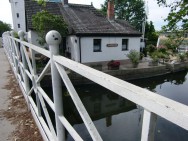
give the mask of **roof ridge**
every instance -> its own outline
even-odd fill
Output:
[[[84,35],[88,34],[93,35],[113,35],[117,36],[119,35],[123,36],[128,35],[139,36],[142,34],[136,30],[130,26],[131,25],[127,22],[128,21],[115,19],[113,24],[92,5],[74,4],[70,4],[69,3],[67,7],[64,7],[61,3],[57,3],[51,2],[52,3],[47,3],[46,9],[51,13],[62,16],[68,24],[69,34],[79,35],[83,34]],[[36,3],[31,0],[30,1],[26,1],[26,9],[27,27],[28,29],[32,29],[32,15],[39,11],[40,7],[36,6]]]

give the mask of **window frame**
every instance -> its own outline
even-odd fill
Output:
[[[17,18],[19,18],[19,13],[16,13]]]
[[[101,45],[102,41],[102,40],[103,39],[93,39],[93,52],[102,52],[101,46],[102,47]],[[96,45],[96,43],[97,42],[100,44]],[[96,46],[98,46],[98,49],[96,49]]]
[[[129,49],[129,39],[122,39],[122,51],[128,51]],[[123,46],[126,45],[126,47]],[[124,43],[125,40],[125,45]]]

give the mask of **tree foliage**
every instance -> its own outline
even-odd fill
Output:
[[[155,46],[157,42],[158,38],[158,36],[156,32],[152,21],[148,22],[146,22],[145,33],[145,38],[147,38],[147,45],[151,44]]]
[[[0,23],[0,38],[5,31],[10,31],[11,29],[11,25],[3,22],[1,20]]]
[[[32,25],[34,29],[38,34],[39,36],[38,43],[42,45],[45,43],[45,35],[51,30],[55,30],[59,32],[63,37],[67,35],[68,31],[68,27],[62,16],[56,15],[54,15],[50,13],[46,10],[45,11],[46,3],[43,1],[45,0],[42,0],[38,1],[38,4],[41,5],[41,9],[44,9],[42,10],[36,14],[32,16]]]
[[[187,19],[188,11],[188,1],[186,0],[174,0],[174,1],[169,3],[165,0],[157,0],[159,5],[164,5],[162,6],[170,7],[170,12],[168,16],[165,20],[169,22],[168,23],[165,27],[165,29],[169,31],[176,30],[181,30],[188,31],[188,17]],[[176,26],[179,25],[181,26]]]
[[[145,20],[145,14],[146,16],[145,9],[144,4],[145,6],[145,4],[143,0],[116,0],[114,1],[115,7],[115,15],[117,19],[123,19],[127,21],[133,26],[137,29],[141,31],[142,22]],[[102,6],[102,13],[106,15],[107,11],[107,6],[108,0],[105,0],[104,4],[100,6]]]

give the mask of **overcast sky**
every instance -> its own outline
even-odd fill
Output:
[[[167,17],[169,10],[168,8],[160,7],[157,4],[156,0],[147,0],[148,2],[149,13],[148,17],[148,21],[153,21],[156,30],[160,30],[162,25],[164,25],[165,24],[163,19]],[[12,22],[11,7],[9,1],[10,0],[0,0],[0,20],[7,23],[12,24]],[[104,3],[104,0],[69,0],[70,3],[88,4],[90,5],[92,1],[95,8],[100,8],[100,5]]]

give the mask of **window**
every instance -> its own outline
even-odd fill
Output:
[[[16,14],[17,18],[19,18],[19,13]]]
[[[20,28],[20,24],[18,24],[18,28]]]
[[[128,39],[122,39],[122,51],[127,51],[128,49]]]
[[[94,39],[93,42],[93,51],[96,52],[101,52],[101,39]]]

